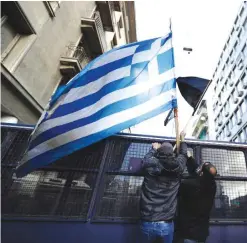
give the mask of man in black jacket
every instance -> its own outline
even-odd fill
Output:
[[[177,204],[177,195],[180,182],[180,177],[186,165],[187,157],[187,145],[183,142],[184,138],[184,133],[181,137],[182,142],[180,146],[180,152],[177,157],[173,152],[173,146],[169,143],[164,143],[161,145],[157,143],[154,143],[149,153],[144,157],[142,165],[145,174],[142,186],[141,198],[140,202],[141,220],[142,239],[141,243],[148,242],[161,242],[172,243],[174,230],[173,221],[175,215]]]
[[[178,216],[175,228],[176,232],[176,238],[178,235],[178,239],[174,242],[185,243],[190,243],[205,242],[209,234],[209,224],[210,212],[213,205],[214,199],[216,192],[216,184],[214,178],[217,173],[216,168],[210,163],[205,163],[200,166],[197,165],[193,157],[190,157],[187,162],[188,171],[192,178],[182,180],[181,185],[179,190],[178,203]]]

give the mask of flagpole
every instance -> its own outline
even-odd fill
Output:
[[[177,153],[179,153],[180,143],[180,137],[179,128],[178,113],[178,108],[175,108],[174,111],[175,126],[176,138],[176,143]]]
[[[176,107],[173,112],[174,112],[175,125],[176,139],[176,143],[177,153],[179,153],[180,143],[180,136],[179,127],[178,112],[178,107]],[[170,17],[169,22],[170,20],[170,25],[169,27],[172,34],[172,22]],[[174,48],[173,50],[173,59],[175,65],[174,56]],[[172,48],[173,46],[172,41],[173,37],[172,35],[171,42]],[[174,72],[174,78],[175,76],[175,70]]]

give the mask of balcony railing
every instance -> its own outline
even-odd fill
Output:
[[[62,75],[67,76],[70,78],[74,76],[79,72],[89,63],[91,58],[90,57],[83,46],[81,41],[79,46],[74,43],[71,43],[67,46],[66,47],[64,52],[60,59],[60,71]]]
[[[107,47],[105,38],[105,34],[103,26],[100,15],[98,11],[96,11],[93,16],[92,18],[82,18],[81,21],[81,29],[85,37],[85,39],[87,43],[91,53],[96,56],[97,56],[107,51]]]
[[[66,57],[70,57],[71,53],[73,58],[77,59],[80,64],[81,64],[82,68],[88,63],[90,62],[90,58],[85,49],[83,46],[77,46],[76,44],[72,43],[70,43],[66,48]]]

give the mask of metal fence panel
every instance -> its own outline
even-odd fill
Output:
[[[87,219],[88,210],[93,208],[93,220],[108,220],[112,222],[121,220],[134,221],[139,220],[139,204],[141,187],[143,179],[143,175],[139,173],[142,159],[149,150],[155,138],[145,139],[120,136],[112,137],[74,153],[46,167],[32,173],[21,179],[16,178],[14,172],[16,166],[26,148],[31,129],[2,127],[2,140],[1,147],[4,152],[1,157],[2,175],[2,217],[29,217],[59,219]],[[198,162],[211,162],[216,165],[220,176],[217,180],[217,191],[211,217],[213,219],[238,219],[242,220],[247,218],[247,185],[246,162],[246,151],[242,148],[230,147],[211,144],[211,146],[193,143],[189,144],[190,150],[195,158],[200,158]],[[96,195],[96,200],[91,200],[93,194]],[[103,155],[106,151],[105,158],[103,164]],[[107,150],[105,144],[108,143]],[[232,180],[233,176],[237,180]]]

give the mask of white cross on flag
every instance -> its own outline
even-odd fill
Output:
[[[31,138],[28,150],[25,154],[21,164],[17,170],[17,175],[22,176],[33,170],[47,165],[69,154],[152,117],[177,106],[176,93],[176,81],[174,75],[174,63],[173,50],[171,42],[172,35],[170,32],[167,36],[130,44],[112,50],[102,55],[91,62],[63,88],[58,90],[52,97],[47,110],[43,114]]]

